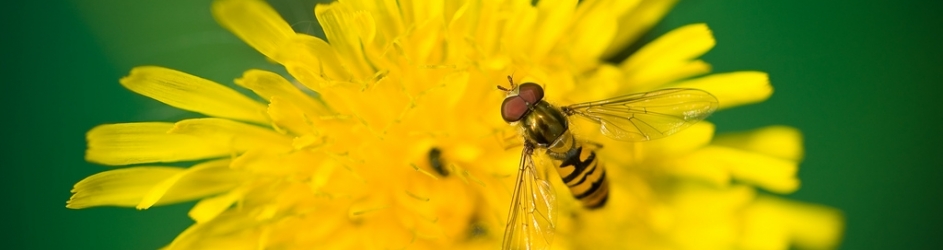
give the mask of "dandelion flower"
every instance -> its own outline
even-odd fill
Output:
[[[234,81],[256,95],[252,97],[200,77],[157,66],[139,66],[119,82],[130,90],[177,108],[207,116],[175,122],[142,122],[100,125],[88,132],[87,161],[110,166],[131,166],[97,173],[77,183],[67,207],[77,209],[99,206],[149,207],[198,199],[188,215],[195,223],[167,245],[167,249],[301,249],[324,248],[355,249],[494,249],[500,246],[522,142],[516,130],[499,117],[504,93],[495,89],[507,76],[544,85],[548,101],[565,105],[668,87],[686,87],[706,90],[716,96],[722,109],[763,101],[773,94],[766,73],[749,71],[707,75],[711,67],[697,58],[713,47],[715,41],[706,24],[691,24],[667,33],[617,64],[602,59],[621,50],[652,26],[675,1],[539,1],[533,6],[530,1],[343,1],[317,6],[314,11],[327,39],[296,33],[270,6],[258,0],[217,0],[212,12],[220,23],[265,56],[284,67],[290,76],[252,69]],[[803,153],[800,132],[793,128],[777,126],[715,137],[713,124],[703,121],[669,138],[641,143],[616,142],[601,136],[596,126],[574,122],[574,134],[603,145],[598,158],[606,163],[611,185],[609,201],[602,209],[588,211],[564,191],[557,191],[557,223],[553,249],[771,249],[836,247],[844,221],[837,209],[776,198],[799,188],[795,174]],[[557,190],[566,190],[557,177],[549,176]],[[189,167],[172,167],[173,162],[197,162]]]

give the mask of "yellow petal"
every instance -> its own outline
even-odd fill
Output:
[[[268,112],[273,124],[276,129],[284,129],[295,135],[306,135],[314,132],[311,122],[312,117],[306,114],[292,102],[285,101],[280,97],[275,97],[270,100]],[[314,119],[318,119],[315,116]]]
[[[676,244],[681,245],[680,249],[726,249],[740,234],[737,225],[737,215],[744,206],[750,203],[756,194],[755,190],[747,186],[736,185],[729,188],[712,188],[701,185],[688,183],[673,186],[670,196],[670,206],[674,224],[669,227],[665,233]]]
[[[231,189],[242,181],[246,174],[229,168],[230,159],[222,159],[198,164],[167,178],[153,186],[144,196],[136,206],[137,209],[146,209],[158,203],[163,204],[169,203],[175,201],[182,201],[191,199],[195,197],[201,197],[224,192]]]
[[[335,48],[318,38],[294,32],[288,24],[280,17],[276,11],[263,1],[251,0],[222,0],[214,3],[213,10],[215,16],[220,23],[254,48],[273,60],[284,65],[287,70],[304,84],[314,90],[320,91],[319,83],[325,79],[332,80],[349,80],[350,72],[337,55]]]
[[[423,67],[434,67],[448,63],[448,59],[445,47],[442,43],[442,32],[445,32],[444,27],[444,22],[425,20],[412,27],[411,31],[393,42],[397,52],[401,53],[406,63]],[[422,83],[415,83],[411,85],[423,86]],[[390,65],[393,67],[400,67],[397,65]]]
[[[443,6],[445,1],[399,1],[400,9],[403,14],[404,22],[413,24],[420,23],[433,18],[441,18],[442,16]]]
[[[375,25],[376,37],[375,39],[379,40],[377,44],[386,44],[401,34],[403,34],[404,26],[401,9],[405,1],[387,0],[379,1],[348,1],[344,3],[351,5],[353,10],[367,10],[372,12],[373,16],[376,20]],[[457,1],[445,1],[445,4],[452,4]],[[457,6],[449,6],[450,9]]]
[[[75,209],[79,209],[97,206],[117,206],[130,207],[136,205],[153,186],[167,178],[184,171],[184,168],[149,166],[143,166],[106,171],[92,175],[75,184],[72,190],[73,194],[65,207]]]
[[[173,128],[168,133],[194,136],[200,138],[208,144],[213,144],[228,149],[233,153],[243,152],[250,149],[263,147],[272,148],[288,148],[291,142],[290,138],[279,134],[271,130],[247,124],[225,119],[215,118],[201,118],[197,119],[190,119],[181,121],[175,124]]]
[[[711,69],[706,63],[694,59],[704,54],[716,44],[709,27],[704,24],[692,24],[675,29],[643,47],[619,65],[626,72],[631,89],[635,91],[645,91],[676,80],[707,72]]]
[[[285,66],[289,73],[307,87],[315,91],[321,92],[324,87],[328,86],[331,81],[349,81],[352,77],[350,72],[342,61],[337,52],[330,44],[319,38],[311,36],[298,34],[292,41],[290,50],[293,56],[280,62]]]
[[[295,175],[309,176],[320,163],[324,159],[317,157],[306,151],[297,151],[291,152],[285,149],[258,148],[246,152],[238,157],[234,160],[231,167],[235,169],[246,170],[255,174],[276,176]]]
[[[317,101],[310,96],[304,93],[297,87],[281,76],[272,72],[252,69],[245,72],[242,78],[236,79],[235,83],[251,90],[261,97],[267,100],[277,97],[283,100],[291,103],[297,107],[301,108],[310,116],[326,114],[326,109],[323,104]]]
[[[772,95],[773,89],[769,82],[768,76],[765,72],[747,71],[718,74],[708,76],[682,82],[672,87],[691,88],[701,89],[709,92],[718,98],[719,102],[719,109],[723,109],[748,104],[764,101]]]
[[[591,72],[585,74],[583,79],[576,81],[584,84],[579,85],[580,91],[569,91],[562,93],[561,98],[565,99],[566,103],[579,103],[595,101],[611,98],[618,95],[620,85],[625,84],[625,74],[618,67],[608,64],[603,64]],[[554,93],[546,93],[546,95],[550,95]]]
[[[746,150],[761,153],[788,160],[799,161],[803,158],[803,143],[801,131],[793,127],[781,126],[770,126],[746,132],[724,134],[716,137],[712,144]]]
[[[206,223],[195,224],[183,231],[167,246],[163,249],[171,250],[176,249],[204,249],[251,250],[258,249],[264,244],[261,237],[262,229],[258,226],[264,223],[247,214],[225,213]]]
[[[833,208],[819,205],[787,200],[765,195],[758,197],[755,203],[745,209],[744,216],[743,234],[739,243],[741,249],[783,249],[792,242],[797,249],[834,249],[841,240],[844,228],[844,217],[841,212]]]
[[[265,106],[227,87],[211,81],[171,69],[153,66],[144,66],[133,68],[129,76],[120,79],[121,84],[132,91],[159,101],[174,107],[211,116],[263,123],[267,122],[264,113]]]
[[[281,61],[287,56],[284,48],[296,34],[292,29],[276,11],[263,1],[253,0],[218,0],[213,2],[212,9],[213,15],[222,26],[228,29],[241,39],[266,56],[276,61]]]
[[[790,193],[799,188],[799,180],[795,177],[799,166],[796,162],[721,146],[708,146],[674,162],[675,168],[669,170],[684,175],[701,176],[713,181],[719,181],[714,184],[727,185],[724,181],[731,177],[744,182],[751,183],[770,191],[781,193]]]
[[[566,33],[567,29],[563,28],[568,26],[576,10],[578,0],[547,0],[537,2],[538,20],[533,24],[537,25],[533,29],[525,33],[527,35],[536,34],[536,37],[531,37],[522,42],[529,44],[528,48],[530,49],[530,56],[541,57],[547,55]]]
[[[652,141],[637,143],[630,143],[618,142],[607,140],[608,142],[600,152],[604,154],[611,154],[614,164],[629,165],[641,164],[653,160],[658,161],[665,158],[669,159],[676,158],[680,156],[699,149],[709,144],[715,130],[715,126],[711,123],[707,122],[700,122],[671,136]],[[580,134],[588,134],[595,133],[599,139],[598,126],[595,126],[596,131],[585,132]],[[616,150],[611,152],[610,147]],[[632,150],[626,150],[627,147]]]
[[[394,82],[397,78],[395,77],[386,77],[379,80],[366,89],[356,86],[347,85],[345,86],[337,86],[332,88],[321,96],[325,103],[330,103],[332,108],[341,114],[353,116],[357,120],[378,135],[385,133],[392,123],[396,123],[408,111],[412,108],[412,97],[408,95],[404,92],[400,83]],[[360,98],[349,98],[352,96],[357,96]]]
[[[208,143],[200,137],[184,134],[171,134],[167,132],[174,128],[174,123],[146,122],[144,123],[130,123],[99,125],[87,133],[88,147],[86,154],[86,160],[92,162],[108,165],[122,165],[157,162],[171,162],[202,159],[228,155],[231,150]]]
[[[506,20],[505,25],[498,26],[500,30],[493,33],[503,34],[500,40],[500,46],[507,48],[507,53],[513,58],[517,58],[521,59],[529,57],[529,53],[531,48],[530,44],[540,42],[531,41],[534,34],[532,31],[534,29],[538,16],[538,11],[530,6],[518,6],[506,8],[507,13],[513,13],[515,18]],[[554,28],[562,29],[560,26]],[[548,43],[553,41],[544,41]],[[521,2],[515,2],[519,4]]]
[[[432,114],[453,112],[457,110],[456,105],[469,103],[461,103],[460,96],[455,95],[455,93],[463,93],[468,89],[469,81],[469,73],[464,71],[460,71],[442,77],[434,86],[421,92],[415,99],[415,109],[413,112],[420,114]],[[437,130],[442,128],[443,123],[438,123],[425,128],[415,128],[416,130],[423,129]],[[477,105],[475,108],[481,107]]]
[[[623,13],[619,20],[619,29],[611,44],[604,54],[605,58],[621,52],[629,45],[633,43],[643,34],[662,19],[663,16],[673,7],[677,0],[644,0],[638,3],[628,12]]]
[[[661,36],[652,42],[647,44],[625,61],[620,64],[623,69],[630,72],[637,71],[653,63],[658,63],[668,61],[688,60],[698,57],[713,47],[716,43],[708,26],[702,23],[683,26],[675,29]]]
[[[308,184],[313,192],[318,193],[322,192],[322,188],[331,180],[332,174],[338,168],[340,164],[336,161],[332,160],[325,160],[320,165],[314,172],[311,177],[311,181]],[[336,179],[333,181],[337,181]]]
[[[374,69],[365,59],[363,43],[375,35],[375,23],[368,12],[347,10],[348,6],[336,2],[326,5],[317,5],[315,8],[315,14],[324,31],[326,37],[341,59],[356,79],[367,79],[373,76]]]
[[[571,30],[568,33],[569,43],[565,46],[568,50],[568,56],[574,60],[575,64],[570,66],[579,67],[575,70],[584,70],[584,68],[578,68],[584,64],[594,64],[601,56],[601,55],[610,44],[618,29],[616,12],[615,14],[610,5],[599,3],[603,1],[590,1],[598,4],[583,3],[579,5],[577,12],[583,15],[578,14],[573,22]]]
[[[210,221],[222,213],[236,202],[242,199],[247,191],[247,188],[236,188],[228,192],[214,197],[202,199],[188,212],[189,217],[194,220],[198,224]]]

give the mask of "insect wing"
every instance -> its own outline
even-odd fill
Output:
[[[684,129],[704,119],[714,112],[718,106],[718,100],[708,92],[696,89],[664,89],[650,92],[634,94],[598,101],[571,105],[562,108],[569,115],[576,114],[600,124],[600,133],[616,140],[629,141],[646,141],[668,136]]]
[[[532,158],[533,147],[526,147],[522,153],[520,165],[514,190],[503,241],[503,250],[517,249],[547,249],[552,241],[555,230],[555,214],[553,210],[555,205],[555,194],[549,182],[539,176]]]

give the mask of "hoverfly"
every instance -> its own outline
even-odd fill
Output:
[[[706,118],[718,108],[718,100],[713,95],[702,90],[681,88],[663,89],[650,92],[632,94],[604,100],[557,107],[543,100],[544,90],[539,84],[527,82],[515,87],[512,77],[508,76],[511,88],[497,87],[507,93],[501,108],[501,113],[504,120],[519,127],[524,140],[524,144],[504,235],[502,249],[547,249],[553,239],[555,218],[554,213],[555,195],[549,182],[538,175],[533,159],[534,150],[543,149],[574,197],[581,202],[584,208],[591,209],[601,208],[605,205],[609,194],[608,182],[603,164],[596,159],[596,153],[584,143],[577,140],[569,130],[568,117],[576,115],[597,123],[602,134],[612,139],[635,142],[653,140],[674,134]]]

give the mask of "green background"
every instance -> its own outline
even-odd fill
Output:
[[[708,22],[719,43],[705,58],[719,72],[758,70],[769,72],[776,93],[765,103],[722,111],[711,118],[721,132],[747,130],[777,123],[798,127],[805,134],[806,158],[799,172],[803,187],[789,198],[832,206],[844,211],[847,221],[843,249],[929,249],[941,245],[943,183],[943,142],[941,102],[943,79],[943,3],[926,1],[781,1],[689,0],[680,2],[646,39],[688,23]],[[17,248],[152,249],[163,246],[191,223],[185,215],[191,203],[140,211],[121,208],[65,209],[73,183],[107,168],[84,162],[85,132],[97,124],[154,120],[173,121],[189,115],[126,91],[116,82],[135,65],[152,64],[168,66],[228,84],[247,67],[278,69],[213,22],[209,12],[209,1],[169,1],[63,0],[55,1],[18,1],[0,9],[0,42],[4,112],[2,168],[4,244]],[[310,5],[280,1],[276,5],[296,29],[317,33]]]

